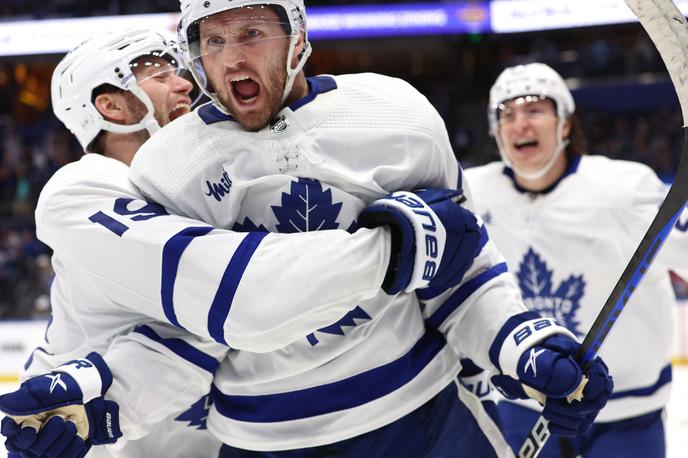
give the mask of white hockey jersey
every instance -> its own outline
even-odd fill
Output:
[[[316,232],[296,235],[264,234],[254,236],[213,229],[208,224],[171,214],[158,204],[146,202],[128,179],[129,167],[116,160],[91,153],[59,170],[42,190],[36,210],[37,236],[54,250],[52,261],[56,276],[51,288],[52,319],[46,334],[46,344],[35,351],[27,365],[24,378],[44,373],[65,362],[98,350],[105,357],[115,377],[107,396],[120,404],[121,427],[125,437],[114,446],[94,447],[89,456],[112,453],[119,457],[179,456],[184,458],[213,456],[221,444],[204,430],[208,395],[213,374],[229,348],[210,338],[219,336],[237,348],[264,350],[274,344],[277,349],[339,319],[352,304],[378,294],[389,255],[389,237],[385,229],[363,230],[350,234],[345,231]],[[219,322],[208,319],[229,303],[250,323],[248,327],[230,320]],[[333,282],[342,277],[352,278],[356,287],[342,288]],[[250,266],[242,262],[249,252],[257,256]],[[253,295],[268,285],[270,289],[256,301]],[[241,285],[236,285],[234,273],[241,269]],[[191,337],[185,328],[203,338]],[[282,273],[276,278],[272,269]]]
[[[451,149],[442,119],[423,96],[404,81],[372,74],[309,78],[310,95],[279,112],[275,122],[258,132],[249,133],[210,103],[164,127],[141,148],[131,167],[132,181],[152,200],[176,212],[222,227],[239,231],[267,231],[294,234],[327,230],[355,231],[357,214],[375,199],[394,191],[427,187],[454,188],[461,185],[461,173]],[[414,294],[385,295],[381,290],[374,298],[349,301],[349,309],[336,320],[284,348],[272,352],[270,341],[261,352],[231,351],[216,373],[208,427],[222,441],[244,449],[273,450],[308,447],[335,442],[376,429],[409,413],[433,397],[456,377],[459,367],[455,350],[459,348],[482,366],[497,370],[496,364],[513,368],[520,349],[502,343],[501,328],[510,316],[525,311],[513,278],[507,273],[503,259],[484,232],[482,250],[460,286],[445,292],[427,290]],[[244,260],[249,267],[258,263],[275,282],[298,265],[305,252],[292,254],[293,266],[271,266],[261,261],[259,252]],[[354,276],[332,276],[331,285],[337,289],[361,289]],[[251,324],[236,307],[227,305],[223,314],[212,318]],[[265,294],[277,292],[269,282],[253,291],[257,307]],[[293,297],[279,296],[286,301],[312,304],[312,295],[298,292]],[[280,323],[265,307],[261,307],[263,322]],[[332,273],[324,268],[312,269],[313,281]],[[327,246],[311,248],[324,258]],[[236,282],[244,284],[239,271]]]
[[[587,333],[655,215],[667,189],[649,168],[641,164],[608,159],[600,156],[585,156],[571,161],[564,177],[547,193],[529,193],[519,189],[501,162],[466,170],[466,176],[474,193],[476,207],[486,223],[491,237],[505,256],[511,271],[515,272],[527,306],[544,314],[553,316],[581,338]],[[674,327],[675,300],[667,269],[672,269],[683,275],[688,274],[688,239],[685,222],[670,237],[661,254],[631,298],[599,353],[608,366],[615,385],[613,395],[596,420],[603,422],[627,418],[663,408],[669,399],[671,375],[670,356]]]

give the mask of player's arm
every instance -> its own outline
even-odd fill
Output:
[[[611,394],[613,384],[605,364],[597,357],[585,372],[575,358],[581,346],[568,330],[551,319],[526,311],[515,282],[484,227],[476,228],[475,233],[483,235],[467,243],[476,250],[458,250],[444,254],[441,265],[449,261],[444,270],[455,274],[456,285],[440,282],[415,292],[422,301],[426,325],[440,330],[457,353],[462,352],[497,376],[501,388],[512,397],[534,397],[545,404],[544,415],[550,422],[550,431],[554,434],[569,436],[581,434],[587,430]],[[464,266],[468,260],[473,262],[468,270],[455,270],[454,265]],[[438,270],[438,277],[444,272]]]
[[[655,216],[658,208],[666,195],[668,188],[649,167],[638,165],[633,170],[633,176],[624,178],[627,180],[632,179],[632,183],[627,184],[631,197],[628,201],[630,206],[627,212],[626,226],[630,234],[629,243],[633,245],[639,242]],[[688,279],[688,211],[684,210],[675,227],[670,233],[665,248],[661,250],[656,263],[664,268],[672,270],[685,279]]]
[[[477,363],[494,374],[502,374],[504,380],[513,381],[512,392],[516,396],[525,396],[521,383],[534,395],[538,392],[548,398],[547,418],[551,420],[553,432],[566,435],[577,434],[587,429],[610,395],[612,383],[604,363],[598,359],[594,360],[587,374],[591,383],[587,386],[583,380],[584,373],[574,358],[579,345],[566,328],[525,309],[517,286],[495,244],[491,241],[483,222],[476,216],[480,236],[474,250],[456,251],[455,260],[451,264],[471,262],[468,270],[458,270],[448,267],[446,271],[462,273],[456,284],[445,288],[446,282],[418,290],[416,294],[422,302],[427,325],[441,330],[450,345],[459,353],[464,352]],[[452,174],[454,158],[443,124],[439,116],[435,125],[434,145],[423,149],[431,159],[427,162],[438,166],[425,169],[436,174],[425,178],[431,186],[436,183],[450,188],[455,182],[466,197],[465,208],[473,210],[470,193],[459,165],[458,173]],[[533,350],[540,356],[540,370],[537,376],[527,370]],[[567,399],[580,398],[582,392],[584,399],[580,405],[570,405]]]
[[[180,418],[188,427],[199,427],[207,415],[208,403],[207,397],[215,371],[226,354],[228,348],[213,341],[204,340],[189,334],[173,326],[160,323],[145,323],[136,327],[130,333],[117,337],[103,355],[113,374],[113,383],[105,398],[118,402],[120,425],[124,440],[134,440],[146,435],[150,429],[165,418],[186,412],[189,418]]]
[[[295,234],[239,233],[215,229],[200,222],[170,214],[161,206],[136,199],[132,191],[116,187],[90,186],[86,180],[57,184],[43,191],[37,207],[37,232],[40,239],[65,256],[70,256],[89,272],[93,282],[107,298],[117,305],[185,329],[194,334],[240,349],[267,351],[283,347],[317,329],[338,320],[354,304],[377,294],[386,272],[389,259],[389,233],[385,229],[357,231],[354,235],[341,230]]]
[[[26,379],[17,391],[0,396],[0,410],[12,416],[3,421],[2,433],[8,437],[7,445],[15,451],[30,452],[40,456],[49,449],[55,455],[58,447],[63,449],[61,456],[72,456],[70,450],[88,449],[93,445],[111,444],[116,449],[123,447],[127,441],[139,439],[147,434],[156,424],[173,415],[190,427],[198,428],[204,423],[208,407],[208,395],[214,373],[228,348],[212,341],[204,341],[173,326],[159,323],[146,323],[115,339],[107,350],[101,354],[93,353],[76,358],[79,364],[68,363],[55,367],[55,359],[38,352],[32,359],[29,370],[37,376]],[[74,426],[59,419],[50,420],[55,416],[70,420]]]

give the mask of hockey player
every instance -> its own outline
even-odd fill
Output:
[[[505,69],[491,88],[489,106],[490,131],[497,143],[503,161],[467,170],[466,176],[474,193],[477,210],[487,224],[491,236],[516,274],[526,303],[531,309],[555,318],[581,339],[591,326],[612,288],[656,213],[667,190],[650,168],[641,164],[585,155],[573,97],[560,75],[545,64],[534,63]],[[633,295],[602,348],[601,354],[614,376],[615,387],[610,401],[587,433],[576,438],[549,441],[540,457],[572,457],[599,458],[611,456],[654,458],[665,457],[664,409],[669,399],[671,376],[670,358],[675,300],[667,271],[668,266],[688,274],[688,242],[684,229],[674,230],[666,248]],[[535,401],[500,402],[499,410],[507,439],[516,451],[521,446],[541,407]]]
[[[251,1],[222,2],[183,0],[180,38],[187,64],[212,102],[170,126],[146,144],[132,164],[132,180],[151,198],[178,212],[225,227],[290,232],[375,225],[402,221],[403,196],[384,196],[401,189],[458,187],[465,190],[442,120],[424,97],[403,81],[372,74],[306,78],[301,70],[309,53],[304,2],[288,0],[263,3]],[[600,360],[594,363],[582,402],[566,402],[581,371],[571,357],[577,346],[563,327],[524,311],[514,284],[492,242],[484,232],[484,244],[462,282],[455,286],[423,289],[416,296],[394,286],[371,300],[351,303],[351,311],[341,321],[279,351],[261,353],[235,352],[218,370],[213,388],[213,404],[208,419],[208,428],[224,442],[220,456],[285,456],[314,453],[321,447],[338,456],[446,456],[475,455],[460,438],[468,424],[460,422],[453,381],[460,367],[456,355],[460,351],[494,372],[507,374],[548,392],[548,413],[554,433],[575,434],[584,430],[606,400],[611,383]],[[532,346],[538,345],[537,372],[525,370]],[[424,197],[406,193],[417,205]]]
[[[385,195],[399,189],[462,187],[462,181],[441,119],[425,98],[400,80],[374,75],[305,78],[301,69],[309,53],[303,1],[273,1],[268,5],[245,2],[183,1],[180,35],[184,40],[186,59],[213,102],[167,126],[147,142],[132,163],[132,178],[150,197],[175,211],[229,228],[295,232],[391,224],[395,259],[421,254],[424,274],[403,276],[406,280],[387,282],[375,297],[349,303],[350,311],[338,321],[280,349],[267,339],[259,352],[230,352],[215,374],[208,428],[224,442],[219,456],[288,456],[329,454],[343,456],[487,456],[464,440],[470,426],[453,381],[459,369],[457,353],[460,349],[483,366],[519,379],[545,393],[553,431],[569,434],[581,433],[606,401],[612,384],[600,359],[592,365],[581,401],[566,401],[581,386],[582,372],[571,356],[578,346],[567,331],[552,321],[524,311],[516,287],[486,232],[466,277],[433,273],[432,254],[444,245],[431,236],[416,249],[406,242],[416,214],[445,202],[453,193],[434,191]],[[227,338],[217,324],[234,317],[235,304],[218,304],[209,335],[221,343]],[[280,326],[284,320],[264,309],[260,326]],[[189,317],[175,321],[177,303],[168,305],[169,322],[185,328]],[[357,284],[344,278],[332,287],[356,288]],[[261,259],[248,253],[243,264],[251,268]],[[233,284],[243,285],[245,273],[233,271]],[[264,266],[276,280],[287,272]],[[418,286],[428,286],[416,295],[411,292]]]
[[[231,300],[234,315],[224,325],[223,338],[235,348],[252,350],[283,346],[339,319],[355,303],[379,294],[390,256],[390,238],[388,229],[315,232],[297,235],[235,233],[213,229],[205,223],[171,215],[158,204],[146,202],[128,179],[128,166],[140,146],[161,126],[189,112],[191,83],[177,75],[176,51],[158,34],[142,29],[94,37],[68,54],[53,72],[52,103],[57,117],[74,133],[88,154],[57,172],[42,191],[36,213],[38,237],[54,249],[53,264],[57,273],[51,289],[53,315],[44,346],[36,350],[27,364],[24,383],[16,393],[2,397],[0,408],[10,414],[28,414],[67,404],[86,404],[89,441],[76,438],[74,425],[54,416],[37,435],[31,426],[21,429],[7,417],[1,427],[10,451],[38,455],[78,456],[92,445],[114,442],[123,432],[127,439],[113,447],[93,449],[92,455],[205,457],[216,455],[221,443],[204,430],[206,396],[215,370],[229,348],[210,339],[211,330],[223,329],[223,323],[210,320],[218,305]],[[180,323],[206,339],[196,338],[169,323]],[[241,286],[232,285],[232,276],[242,268]],[[177,376],[156,384],[156,376],[170,372]],[[139,386],[152,386],[151,393],[136,395]],[[399,269],[413,277],[413,263]],[[340,287],[334,281],[343,278],[354,284]],[[251,266],[244,265],[243,256],[254,255]],[[459,205],[446,206],[453,221],[458,219],[452,209]],[[459,241],[463,234],[449,234],[447,240]],[[37,376],[62,365],[48,376]],[[89,355],[73,364],[67,361]],[[277,321],[262,320],[264,314]]]

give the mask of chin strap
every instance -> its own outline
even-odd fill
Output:
[[[509,159],[505,147],[499,134],[495,136],[501,158],[504,164],[513,170],[516,175],[527,180],[537,180],[545,176],[552,168],[562,153],[569,144],[570,143],[568,139],[563,139],[563,129],[566,119],[562,117],[560,117],[557,127],[557,134],[558,142],[546,164],[538,170],[533,172],[528,172],[523,170],[518,167]]]
[[[103,119],[101,122],[102,129],[113,133],[130,133],[143,130],[147,130],[151,136],[161,128],[154,116],[155,109],[151,100],[147,94],[137,85],[132,85],[128,90],[142,101],[147,110],[146,115],[138,123],[125,125],[121,124],[117,124]]]
[[[299,37],[299,34],[295,34],[292,38],[286,62],[286,71],[287,77],[285,82],[285,86],[282,98],[282,104],[286,101],[290,94],[296,78],[303,68],[312,51],[312,48],[309,42],[304,38],[305,47],[300,57],[296,67],[292,69],[291,64]]]

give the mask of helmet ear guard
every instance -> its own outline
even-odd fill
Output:
[[[154,76],[157,65],[161,71],[177,70],[177,54],[174,46],[160,35],[150,30],[136,29],[93,37],[75,48],[64,57],[54,70],[51,81],[51,93],[53,109],[56,116],[77,138],[85,152],[89,152],[90,145],[101,131],[120,133],[129,133],[146,129],[151,135],[161,127],[155,119],[153,103],[140,86],[134,71],[135,61],[148,66],[148,77]],[[105,85],[109,85],[121,90],[130,92],[141,100],[148,112],[139,123],[129,125],[116,124],[105,119],[94,105],[92,98],[94,90]]]
[[[568,118],[575,112],[575,102],[571,93],[562,77],[548,65],[541,63],[532,63],[507,68],[500,74],[490,90],[490,95],[488,107],[488,118],[490,135],[494,136],[503,162],[508,167],[512,168],[516,174],[526,179],[535,180],[543,177],[553,166],[568,144],[568,140],[563,139],[563,131]],[[528,172],[521,170],[510,161],[499,133],[499,124],[498,113],[500,105],[509,100],[527,96],[534,96],[551,99],[555,104],[558,118],[557,131],[558,142],[549,160],[540,170],[533,172]]]

